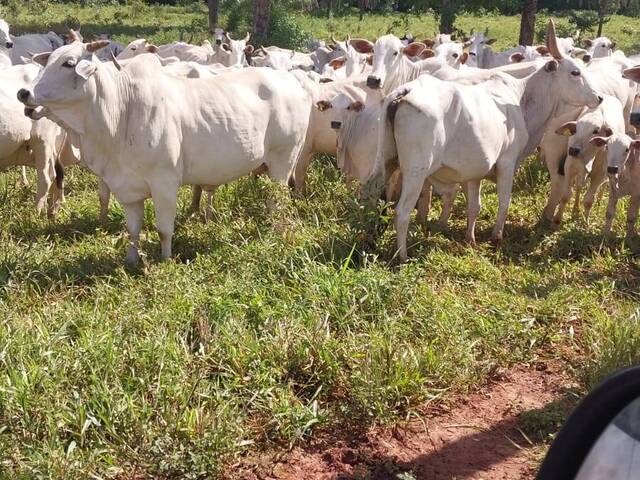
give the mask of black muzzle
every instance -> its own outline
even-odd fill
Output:
[[[341,128],[342,122],[336,121],[331,121],[331,128],[335,130],[339,130]]]
[[[607,173],[610,174],[618,174],[619,170],[619,167],[617,166],[608,166],[607,169]]]
[[[631,113],[630,116],[630,121],[631,125],[637,128],[640,128],[640,112],[636,113]]]
[[[13,47],[14,45],[14,43],[10,41],[8,41],[7,43],[6,41],[5,47],[9,49]]]
[[[570,147],[568,151],[569,155],[572,156],[576,157],[580,154],[581,150],[580,148],[574,147]]]
[[[373,76],[368,76],[366,81],[367,87],[374,89],[380,89],[381,87],[381,79],[377,77]]]
[[[17,98],[21,103],[26,104],[30,95],[30,94],[29,90],[23,88],[19,90],[17,94]]]

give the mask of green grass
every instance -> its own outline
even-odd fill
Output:
[[[394,237],[389,228],[373,253],[362,248],[359,227],[360,211],[331,163],[324,159],[313,164],[308,199],[292,200],[286,191],[262,179],[245,179],[220,189],[215,200],[216,219],[208,224],[180,215],[174,246],[177,259],[161,264],[152,210],[148,204],[142,248],[148,255],[139,271],[123,268],[125,238],[122,209],[112,203],[108,226],[99,226],[96,179],[79,168],[70,169],[66,207],[54,223],[35,215],[32,189],[16,188],[17,171],[0,176],[0,473],[0,478],[210,478],[223,471],[238,455],[275,445],[285,448],[333,425],[356,429],[407,417],[423,402],[461,392],[482,381],[498,367],[553,358],[566,363],[588,387],[616,367],[640,360],[638,239],[627,245],[621,238],[624,216],[620,207],[615,239],[604,242],[600,234],[605,204],[596,205],[591,226],[582,227],[570,221],[557,233],[536,225],[547,195],[547,174],[534,158],[519,170],[504,244],[498,251],[484,242],[475,250],[464,245],[464,201],[458,198],[450,230],[424,237],[414,225],[410,238],[411,261],[399,267],[393,263]],[[75,9],[72,14],[97,31],[118,31],[124,41],[141,29],[156,41],[194,20],[180,8],[152,9],[154,14],[125,19],[120,26],[109,23],[116,9]],[[480,240],[487,240],[498,207],[494,186],[486,185],[478,228]],[[531,419],[531,431],[547,436],[558,423],[558,413],[550,406],[549,417]],[[52,5],[38,23],[59,24],[68,10]],[[37,25],[32,13],[19,13],[23,25]],[[157,30],[154,22],[176,21],[172,29]],[[189,199],[186,189],[179,200],[184,213]]]

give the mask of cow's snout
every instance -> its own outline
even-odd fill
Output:
[[[630,122],[634,127],[639,128],[640,128],[640,112],[636,113],[631,113],[630,116]]]
[[[603,100],[603,97],[600,95],[597,96],[598,101],[598,105],[602,104]]]
[[[607,169],[607,173],[610,174],[618,174],[619,169],[618,166],[608,166]]]
[[[33,115],[35,111],[35,109],[31,107],[25,107],[24,110],[24,115],[29,118],[33,118]]]
[[[367,86],[370,88],[375,89],[379,89],[381,86],[381,79],[378,77],[372,76],[368,76],[367,79]]]
[[[8,48],[12,48],[14,44],[12,43],[14,42],[8,41],[7,41],[5,45],[7,49]]]
[[[26,89],[23,88],[18,91],[17,96],[18,99],[21,103],[26,104],[30,96],[30,91]]]
[[[569,155],[572,156],[576,157],[580,154],[581,150],[580,148],[576,147],[570,147],[568,151]]]
[[[331,128],[335,130],[339,130],[341,128],[342,122],[338,121],[331,121]]]

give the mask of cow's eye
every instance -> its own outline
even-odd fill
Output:
[[[453,56],[453,58],[458,58],[458,54],[456,53],[454,53]]]
[[[62,64],[63,67],[70,68],[74,68],[76,65],[76,61],[73,59],[69,59]]]
[[[572,72],[571,70],[571,75],[576,76],[576,77],[581,75],[581,72],[578,70],[573,70]]]
[[[595,134],[599,133],[599,129],[596,129],[592,132]]]
[[[469,55],[474,56],[476,56],[476,53],[474,52],[469,52]]]
[[[396,51],[392,54],[395,56],[397,56],[399,52],[397,51]]]
[[[627,153],[631,150],[629,148],[626,148],[625,152]]]
[[[136,46],[132,46],[131,49],[132,51],[136,51],[138,47]]]

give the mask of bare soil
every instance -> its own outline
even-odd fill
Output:
[[[366,479],[371,480],[402,479],[447,480],[451,479],[488,480],[521,480],[534,478],[537,466],[550,438],[575,402],[575,395],[567,394],[576,388],[567,374],[557,365],[540,364],[530,367],[518,366],[493,376],[490,382],[471,394],[462,395],[445,405],[441,404],[426,406],[417,418],[400,427],[388,428],[373,428],[365,432],[351,432],[337,431],[322,435],[308,444],[284,453],[259,454],[245,458],[229,472],[229,478],[240,478],[244,480],[347,480]]]

